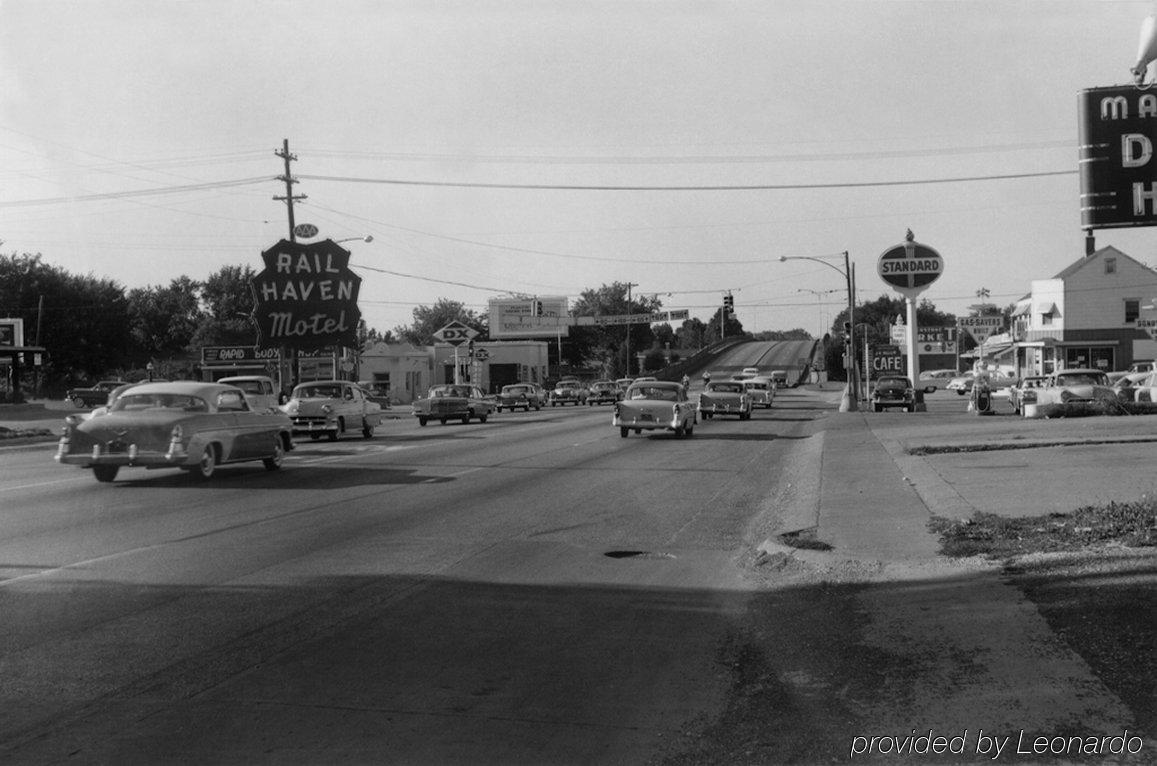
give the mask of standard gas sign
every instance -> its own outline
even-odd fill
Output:
[[[908,297],[913,298],[928,287],[944,272],[944,260],[937,251],[930,247],[914,241],[914,236],[909,229],[905,242],[886,251],[878,259],[878,273],[883,281]]]

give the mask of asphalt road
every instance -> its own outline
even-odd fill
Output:
[[[113,485],[97,484],[88,471],[55,465],[49,444],[6,450],[0,463],[0,703],[0,760],[6,763],[74,762],[143,763],[640,763],[685,751],[684,736],[723,716],[735,680],[724,659],[755,588],[736,559],[759,540],[786,469],[800,454],[821,403],[800,400],[741,421],[723,418],[700,424],[692,438],[643,434],[620,439],[607,406],[497,415],[486,424],[417,426],[410,417],[387,422],[375,439],[301,444],[278,473],[254,464],[222,468],[210,483],[196,484],[183,472],[124,469]]]

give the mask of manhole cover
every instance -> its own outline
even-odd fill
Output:
[[[629,558],[636,559],[674,559],[675,555],[659,552],[628,550],[622,551],[611,551],[604,553],[605,556],[616,559],[625,559]]]

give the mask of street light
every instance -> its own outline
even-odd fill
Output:
[[[838,290],[832,290],[820,291],[804,288],[799,288],[796,292],[805,292],[810,293],[817,297],[817,300],[823,296],[840,291]],[[821,312],[821,326],[819,336],[821,339],[826,333],[827,321],[823,303],[820,303]]]
[[[345,242],[353,241],[357,240],[369,243],[373,241],[373,235],[364,235],[366,236],[354,237],[349,237],[336,240],[335,239],[335,243],[338,244]]]
[[[848,251],[843,251],[844,268],[842,269],[820,257],[802,256],[780,256],[779,261],[784,262],[791,260],[807,260],[822,264],[838,272],[845,278],[848,297],[848,322],[854,325],[854,273],[851,266]],[[848,355],[851,369],[848,371],[845,389],[839,408],[839,412],[853,412],[858,410],[857,397],[853,388],[858,386],[854,354],[854,350],[851,346],[849,337]]]

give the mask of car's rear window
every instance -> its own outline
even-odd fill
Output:
[[[174,410],[208,412],[208,406],[204,400],[194,396],[171,394],[124,394],[113,403],[110,411],[127,412],[151,409],[170,409]]]
[[[673,401],[677,401],[678,397],[677,389],[665,387],[639,386],[633,386],[629,391],[629,399],[647,399]]]

